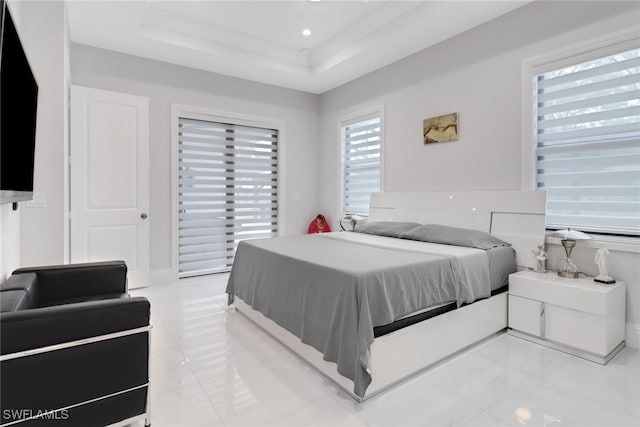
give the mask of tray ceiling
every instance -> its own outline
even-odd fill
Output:
[[[190,1],[141,0],[137,1],[71,1],[67,3],[71,38],[74,42],[260,82],[315,93],[322,93],[524,5],[529,1],[314,1]],[[312,31],[308,37],[302,34],[304,28]]]

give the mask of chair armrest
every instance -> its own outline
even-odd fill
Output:
[[[4,355],[107,334],[148,326],[150,322],[150,305],[148,300],[142,296],[133,298],[113,299],[64,305],[9,312],[0,314],[0,354]]]
[[[13,275],[28,273],[35,273],[38,278],[38,297],[39,305],[54,305],[57,301],[103,294],[121,294],[127,292],[127,267],[124,261],[110,261],[102,262],[36,267],[21,268],[14,271]]]
[[[26,309],[36,308],[38,305],[38,290],[37,275],[34,273],[23,273],[25,274],[11,275],[0,287],[0,299],[1,307],[0,312],[12,311]]]

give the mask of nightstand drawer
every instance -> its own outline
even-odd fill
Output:
[[[544,307],[542,302],[520,297],[509,295],[508,308],[508,323],[510,328],[531,334],[537,336],[542,337],[544,333]]]
[[[547,327],[543,338],[580,349],[583,349],[596,354],[606,354],[625,338],[621,335],[613,333],[607,333],[607,324],[606,319],[593,314],[567,309],[549,304],[545,306],[545,320]]]

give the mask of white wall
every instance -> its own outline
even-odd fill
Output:
[[[12,204],[1,204],[0,209],[0,282],[4,281],[11,273],[14,270],[20,266],[20,213],[17,211],[12,211]]]
[[[34,182],[34,192],[44,195],[46,206],[38,208],[27,207],[25,203],[20,203],[21,220],[20,243],[21,249],[20,266],[55,264],[63,263],[65,258],[64,249],[64,219],[65,215],[64,192],[65,129],[66,89],[64,84],[66,17],[64,1],[29,1],[21,3],[21,38],[39,87]]]
[[[208,108],[213,110],[285,120],[285,206],[284,211],[286,222],[283,232],[288,235],[304,233],[308,224],[316,213],[320,205],[316,192],[319,182],[319,138],[318,117],[319,111],[318,96],[243,80],[77,44],[71,44],[71,72],[72,84],[145,96],[150,99],[150,220],[151,248],[150,257],[151,281],[164,279],[172,268],[171,249],[171,191],[171,103]],[[295,194],[301,195],[301,200],[295,200]]]
[[[480,190],[521,189],[521,121],[522,61],[539,56],[626,28],[637,28],[640,8],[637,2],[604,2],[534,2],[476,28],[321,95],[322,169],[325,183],[322,201],[324,206],[331,206],[330,215],[340,216],[339,191],[340,187],[338,118],[345,113],[375,104],[384,104],[384,191]],[[640,329],[640,254],[612,251],[609,263],[611,275],[628,283],[627,300],[628,339],[637,347]],[[459,113],[459,141],[422,145],[422,122],[425,118],[454,112]],[[593,263],[594,249],[578,247],[574,258],[582,270],[590,274],[598,273]],[[561,252],[555,246],[551,251],[550,266],[561,258]]]

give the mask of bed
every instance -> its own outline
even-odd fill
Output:
[[[238,247],[227,290],[230,303],[357,400],[362,401],[405,379],[450,357],[505,329],[507,325],[506,286],[509,273],[520,267],[532,267],[531,249],[543,241],[545,200],[544,192],[499,191],[495,192],[379,193],[372,195],[367,233],[331,233],[323,235],[293,236],[242,242]]]

